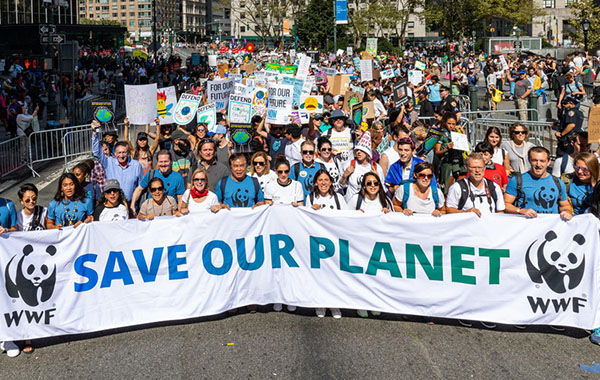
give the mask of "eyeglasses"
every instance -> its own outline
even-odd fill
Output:
[[[485,169],[485,167],[477,167],[469,166],[468,168],[473,171],[484,171]]]
[[[115,193],[117,193],[120,191],[116,189],[110,189],[105,191],[107,194]]]
[[[381,184],[377,181],[368,181],[367,183],[366,181],[366,186],[372,186],[376,187],[380,185]]]
[[[589,174],[590,172],[591,171],[587,168],[579,166],[574,166],[574,170],[577,172],[581,171],[584,174]]]
[[[305,155],[309,155],[309,154],[311,155],[315,153],[314,150],[302,150],[302,154]]]
[[[416,178],[423,179],[429,179],[429,180],[433,178],[433,174],[429,174],[419,173],[415,175],[418,177]]]
[[[205,182],[208,180],[205,178],[195,178],[194,177],[193,182]]]
[[[150,191],[153,193],[158,191],[160,192],[164,191],[164,187],[158,187],[154,188],[150,188]]]
[[[253,165],[256,166],[265,166],[266,163],[263,161],[253,161]]]
[[[26,203],[33,203],[37,201],[37,198],[33,198],[31,199],[24,199],[23,202]]]
[[[290,172],[289,168],[288,170],[277,170],[277,174],[289,174]]]
[[[527,133],[527,131],[523,131],[519,130],[520,131],[515,130],[514,132],[513,130],[513,134],[518,135],[523,134],[521,135],[526,135]]]
[[[332,151],[332,148],[321,148],[320,150],[325,152],[329,152]]]

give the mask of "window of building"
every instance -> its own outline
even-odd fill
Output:
[[[121,5],[121,10],[122,10],[126,9],[126,5]]]
[[[135,17],[135,12],[130,12],[130,16]]]
[[[555,8],[555,0],[543,0],[544,9],[545,8]]]
[[[121,17],[126,17],[126,12],[121,12]]]
[[[108,11],[109,9],[109,7],[107,6],[102,6],[102,11]]]
[[[245,19],[246,18],[245,13],[240,13],[240,19]]]
[[[414,37],[414,33],[408,33],[408,37]]]
[[[407,28],[414,28],[414,21],[408,21],[407,26]]]
[[[245,26],[240,26],[240,33],[244,33],[246,30]]]
[[[101,9],[99,8],[101,7],[97,6],[95,7],[96,11],[99,11]]]
[[[129,26],[135,26],[135,20],[129,20]]]
[[[135,9],[135,5],[131,4],[133,5],[129,5],[129,9]]]
[[[114,12],[116,13],[112,13],[112,17],[115,18],[119,17],[118,16],[118,13]]]
[[[109,14],[102,14],[101,17],[103,19],[107,19],[109,18]]]

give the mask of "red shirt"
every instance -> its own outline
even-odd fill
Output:
[[[487,166],[483,177],[491,180],[497,184],[501,187],[501,188],[509,183],[505,168],[501,165],[493,163],[495,169],[491,169]]]

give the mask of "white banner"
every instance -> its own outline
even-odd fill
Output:
[[[369,59],[370,60],[360,60],[361,81],[369,81],[373,80],[373,61]]]
[[[484,321],[511,324],[551,324],[589,329],[600,326],[598,310],[599,268],[599,222],[591,215],[576,216],[571,222],[562,222],[557,215],[544,215],[532,220],[514,216],[495,215],[479,218],[473,213],[435,217],[421,215],[369,214],[353,211],[328,212],[288,206],[262,206],[254,210],[238,209],[216,213],[199,213],[181,217],[159,217],[152,221],[133,220],[85,224],[75,229],[7,233],[0,236],[0,285],[0,341],[19,340],[67,334],[84,333],[127,326],[212,315],[245,305],[279,303],[308,307],[333,307]]]
[[[234,88],[235,82],[233,79],[226,79],[224,80],[215,80],[207,82],[207,104],[214,103],[218,111],[221,111],[223,109],[227,109],[229,99],[229,95],[234,92]]]
[[[157,115],[157,84],[148,84],[146,85],[125,85],[126,114],[129,120],[132,125],[141,125],[154,123],[154,120]]]
[[[296,74],[296,77],[301,78],[307,78],[312,59],[311,56],[305,55],[303,55],[300,59],[300,60]]]

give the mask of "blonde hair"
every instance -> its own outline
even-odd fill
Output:
[[[209,177],[207,172],[204,168],[200,167],[195,170],[194,171],[191,177],[192,181],[192,187],[193,185],[193,180],[197,174],[202,173],[205,175],[206,179],[206,184],[205,189],[208,189],[210,185],[209,182]]]
[[[598,183],[600,174],[600,165],[597,159],[593,153],[583,152],[579,154],[574,158],[574,166],[580,160],[584,162],[590,172],[591,178],[591,186],[594,187]]]
[[[265,169],[264,173],[268,173],[270,170],[270,164],[268,155],[263,151],[258,151],[251,157],[250,162],[250,170],[249,170],[251,175],[255,174],[254,165],[253,163],[255,158],[262,157],[265,161]]]
[[[413,129],[413,130],[416,140],[421,142],[425,141],[428,131],[427,133],[427,128],[426,128],[423,126],[419,126]]]

